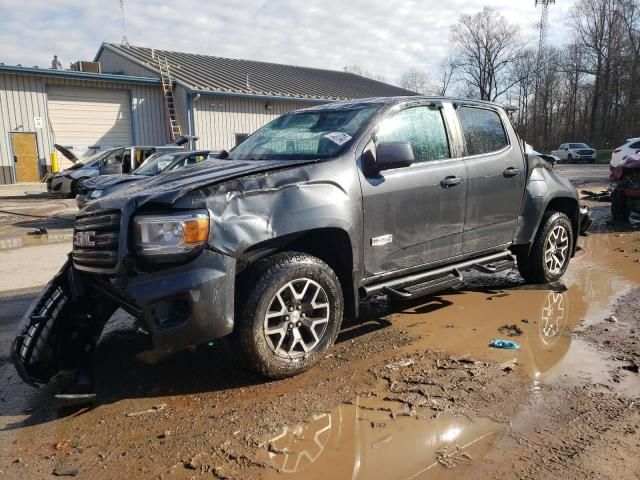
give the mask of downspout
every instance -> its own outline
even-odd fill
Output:
[[[189,143],[189,148],[193,151],[195,148],[195,143],[193,139],[194,133],[195,132],[193,110],[193,95],[191,91],[187,91],[187,124],[188,134],[190,138]]]

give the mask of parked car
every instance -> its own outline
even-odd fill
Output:
[[[400,300],[411,300],[462,284],[464,270],[474,269],[490,274],[517,267],[527,283],[557,282],[565,272],[575,251],[581,222],[577,190],[546,161],[534,155],[526,155],[504,109],[494,103],[429,97],[400,97],[336,102],[284,114],[254,133],[228,153],[185,170],[163,174],[91,202],[75,219],[73,249],[69,259],[27,311],[12,346],[12,359],[23,380],[31,384],[44,384],[61,369],[79,371],[77,390],[87,389],[92,355],[106,321],[120,307],[136,316],[157,351],[172,352],[227,336],[253,369],[272,379],[296,375],[317,363],[334,343],[344,316],[358,317],[360,300],[381,294]]]
[[[613,150],[610,165],[612,169],[620,165],[627,156],[634,155],[640,153],[640,136],[635,138],[631,138],[626,140],[624,144],[617,148]]]
[[[78,186],[76,200],[78,207],[83,208],[88,202],[122,189],[126,188],[137,182],[145,180],[158,174],[190,166],[218,154],[218,152],[203,151],[184,151],[169,153],[157,153],[148,158],[142,165],[130,174],[97,176],[86,180]]]
[[[631,212],[640,212],[640,154],[632,154],[625,157],[623,161],[612,169],[610,179],[612,181],[611,202],[611,211],[613,220],[617,222],[628,223]]]
[[[166,153],[183,150],[182,146],[173,144],[164,146],[146,146],[116,147],[107,149],[85,159],[79,158],[67,149],[58,145],[55,146],[61,153],[75,162],[70,168],[51,175],[47,179],[47,188],[50,193],[60,193],[75,196],[79,185],[85,180],[94,176],[130,173],[143,163],[148,157],[156,153]]]
[[[560,145],[559,149],[551,152],[551,155],[557,156],[561,161],[565,161],[568,163],[577,163],[581,162],[593,163],[596,161],[597,155],[596,150],[583,143],[564,143]]]

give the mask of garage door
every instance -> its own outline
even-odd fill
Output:
[[[49,117],[54,135],[54,142],[66,147],[72,147],[72,152],[79,157],[94,151],[89,151],[89,147],[98,146],[102,149],[114,146],[131,145],[131,125],[129,95],[128,90],[52,86],[48,86],[47,91]]]

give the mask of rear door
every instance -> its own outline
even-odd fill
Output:
[[[467,176],[467,205],[465,217],[463,241],[465,254],[491,250],[510,244],[513,238],[525,186],[525,169],[524,158],[516,137],[512,131],[508,119],[502,110],[489,107],[473,105],[458,105],[457,113],[465,140]]]
[[[450,104],[440,107],[427,104],[412,105],[389,115],[379,123],[373,135],[373,140],[365,147],[375,152],[376,143],[399,142],[408,143],[412,146],[416,162],[408,167],[386,170],[369,177],[360,170],[364,211],[364,251],[366,276],[392,272],[419,266],[461,254],[466,196],[466,169],[464,161],[456,156],[452,147],[452,137],[445,124],[446,109],[450,110],[449,114],[454,115]]]

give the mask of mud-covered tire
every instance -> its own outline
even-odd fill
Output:
[[[267,377],[274,379],[290,377],[309,369],[322,358],[335,341],[342,321],[344,308],[343,293],[337,276],[325,262],[313,256],[296,252],[284,252],[267,258],[257,263],[246,276],[237,299],[238,306],[233,341],[243,355],[249,367]],[[285,351],[290,343],[294,345],[289,352]],[[296,299],[295,295],[303,293],[303,297]],[[324,303],[327,307],[313,308]],[[314,342],[313,348],[306,350]]]
[[[524,251],[519,252],[517,256],[518,271],[527,283],[538,284],[550,283],[559,280],[567,269],[569,264],[573,246],[573,231],[570,219],[563,212],[549,211],[544,214],[532,245],[528,252]],[[552,237],[559,233],[564,240],[559,244],[567,246],[560,266],[558,259],[561,255],[559,247],[550,255],[550,250],[554,241]]]

